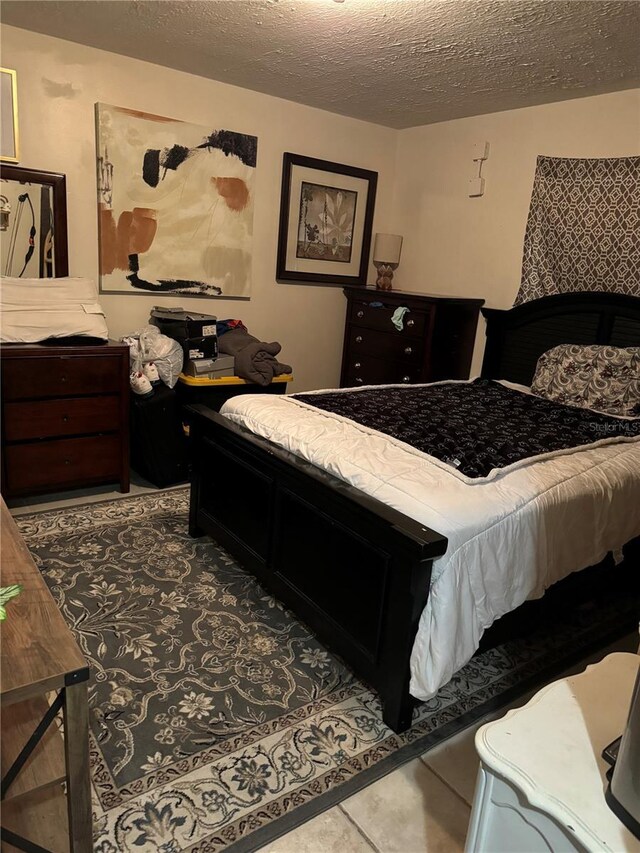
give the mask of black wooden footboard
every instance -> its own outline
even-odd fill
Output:
[[[193,470],[190,512],[190,532],[194,537],[207,533],[231,552],[259,581],[309,625],[323,643],[343,657],[358,675],[380,693],[385,723],[399,733],[410,726],[413,703],[409,693],[409,660],[420,616],[428,597],[432,560],[446,551],[447,539],[314,466],[235,425],[203,405],[189,408]]]

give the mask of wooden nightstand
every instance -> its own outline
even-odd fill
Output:
[[[122,492],[129,491],[129,348],[123,344],[109,342],[101,345],[5,344],[0,348],[2,380],[2,490],[5,497],[25,496],[45,492],[118,481]]]
[[[466,379],[469,375],[480,307],[485,303],[479,299],[461,299],[398,291],[381,291],[374,288],[347,287],[344,291],[348,301],[341,378],[341,387],[388,383],[419,383],[448,379]],[[409,310],[403,315],[401,331],[394,326],[392,318],[397,309],[403,307]]]

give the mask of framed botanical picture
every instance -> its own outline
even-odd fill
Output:
[[[285,152],[283,159],[282,189],[276,277],[278,281],[330,285],[365,285],[368,266],[378,173],[372,171]]]
[[[18,130],[18,112],[17,95],[16,72],[10,69],[0,68],[0,161],[11,163],[17,163],[19,159]]]

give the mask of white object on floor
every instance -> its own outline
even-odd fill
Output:
[[[487,724],[477,731],[475,743],[481,762],[466,848],[467,853],[536,853],[540,851],[640,851],[640,844],[607,806],[604,795],[608,765],[601,757],[602,750],[624,731],[640,657],[629,653],[614,653],[580,674],[555,682],[541,690],[522,708],[510,711],[503,719]]]
[[[427,458],[383,435],[322,411],[300,406],[281,395],[258,394],[234,396],[220,409],[223,416],[286,449],[448,538],[447,553],[434,561],[429,598],[421,617],[412,654],[410,693],[425,702],[473,657],[484,631],[499,617],[513,610],[529,598],[540,597],[549,586],[573,572],[601,561],[610,550],[616,549],[640,534],[640,442],[596,447],[529,464],[481,485],[468,485]]]
[[[29,278],[1,277],[0,282],[0,339],[6,343],[35,343],[46,339],[74,336],[88,336],[108,341],[108,331],[103,310],[98,301],[98,290],[95,282],[89,279],[68,277],[35,279]]]

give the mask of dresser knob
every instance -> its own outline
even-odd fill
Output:
[[[65,465],[69,465],[71,464],[71,460],[67,459],[65,459],[64,462]]]
[[[412,347],[409,346],[404,349],[404,353],[407,355],[411,355],[413,351]]]
[[[356,316],[361,319],[362,318],[364,317],[364,311],[360,310],[359,309]]]
[[[356,335],[355,342],[357,343],[361,343],[363,339],[362,336],[358,335],[357,337]]]
[[[63,423],[67,423],[69,421],[69,417],[67,415],[63,415],[62,418]]]
[[[355,370],[356,369],[360,369],[361,368],[361,364],[360,362],[356,362],[354,365]]]
[[[408,321],[407,319],[407,324],[405,324],[409,327],[413,327],[415,325],[415,321],[413,319],[409,319]]]
[[[67,377],[66,376],[62,376],[61,378],[61,382],[64,383],[67,381]]]
[[[355,380],[356,383],[361,384],[363,383],[363,379],[359,377],[356,377]]]
[[[411,377],[407,375],[405,375],[404,377],[403,375],[402,382],[404,383],[408,383],[411,381]]]

